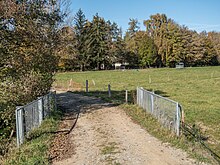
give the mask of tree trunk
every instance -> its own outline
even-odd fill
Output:
[[[80,66],[80,71],[83,71],[81,72],[85,71],[85,66],[86,65],[82,64]]]

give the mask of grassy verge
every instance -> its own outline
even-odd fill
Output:
[[[176,137],[175,135],[170,133],[170,131],[162,127],[158,121],[151,114],[147,113],[143,110],[135,105],[131,105],[125,104],[120,106],[125,110],[125,111],[128,116],[130,116],[133,121],[140,125],[151,134],[165,143],[169,143],[171,146],[175,146],[176,148],[180,148],[187,152],[189,156],[195,159],[199,162],[204,162],[213,164],[216,163],[210,155],[200,146],[198,142],[194,141],[189,137],[181,136],[181,138]]]
[[[59,121],[61,116],[62,115],[60,111],[56,111],[58,112],[53,112],[52,116],[49,118],[45,119],[40,127],[35,129],[29,133],[25,143],[21,145],[19,149],[15,148],[10,151],[3,162],[3,164],[8,165],[13,165],[17,164],[22,165],[43,165],[48,164],[50,163],[49,159],[49,155],[48,151],[53,138],[55,134],[53,133],[57,130]]]

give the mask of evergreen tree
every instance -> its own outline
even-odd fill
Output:
[[[140,37],[137,33],[139,30],[139,23],[137,19],[130,19],[129,26],[125,36],[126,49],[127,55],[126,53],[127,58],[126,56],[127,61],[130,65],[134,67],[138,66],[139,62],[138,55],[138,42],[140,41],[138,41]]]
[[[74,18],[74,26],[76,38],[76,48],[78,52],[77,53],[78,60],[80,64],[81,71],[84,71],[87,64],[87,59],[85,51],[86,50],[85,41],[86,36],[85,36],[87,32],[85,28],[86,23],[87,21],[83,12],[80,8],[79,10],[76,14]]]

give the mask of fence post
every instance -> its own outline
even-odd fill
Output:
[[[143,99],[144,89],[142,87],[141,89],[140,92],[141,90],[141,94],[140,97],[141,95],[140,102],[141,106],[143,107]]]
[[[43,99],[41,96],[38,100],[38,104],[39,118],[39,126],[42,122],[43,118]]]
[[[47,93],[47,102],[48,106],[47,104],[48,108],[48,112],[47,116],[49,116],[51,113],[51,101],[50,97],[51,93],[50,91],[48,95]]]
[[[125,94],[125,102],[128,103],[128,91],[126,89]]]
[[[56,92],[55,90],[53,94],[54,98],[53,96],[54,100],[54,109],[56,112],[57,108],[57,103],[56,96]]]
[[[22,109],[19,105],[17,108],[16,106],[16,127],[17,143],[17,147],[24,142],[24,125],[23,120],[24,122],[23,117],[23,107]]]
[[[110,98],[111,96],[111,86],[112,85],[108,84],[108,94]]]
[[[178,137],[180,134],[179,130],[180,124],[180,118],[179,109],[179,105],[177,102],[176,107],[176,133]]]
[[[154,109],[154,95],[152,94],[150,95],[151,99],[151,112],[153,115]]]
[[[88,80],[86,80],[86,93],[88,93]]]

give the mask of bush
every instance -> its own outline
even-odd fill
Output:
[[[4,0],[0,2],[1,9],[0,12],[0,37],[1,35],[0,44],[0,133],[1,137],[0,140],[2,144],[7,144],[4,139],[10,139],[9,137],[13,135],[15,131],[15,110],[16,106],[25,104],[35,99],[39,96],[46,94],[50,89],[53,82],[53,76],[57,67],[58,59],[56,56],[56,49],[60,43],[60,37],[58,33],[58,25],[61,21],[61,15],[56,1],[47,0],[45,1],[17,1],[10,1]],[[7,149],[3,149],[0,154],[4,154]],[[49,10],[45,10],[46,7]]]

